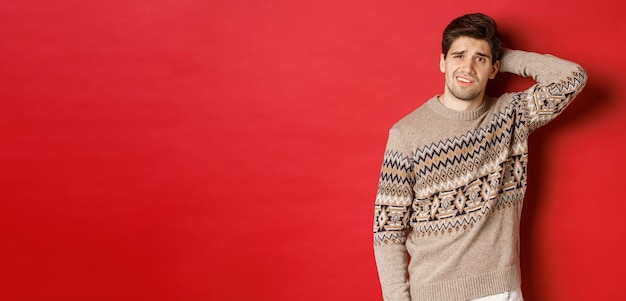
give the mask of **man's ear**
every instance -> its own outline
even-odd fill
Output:
[[[497,74],[499,70],[500,65],[500,61],[498,59],[492,66],[492,70],[490,74],[489,75],[489,79],[494,79]]]
[[[443,73],[445,73],[445,57],[443,53],[440,56],[440,71]]]

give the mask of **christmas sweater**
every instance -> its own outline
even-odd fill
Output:
[[[587,79],[586,71],[577,64],[553,56],[508,49],[501,60],[500,72],[507,72],[534,79],[537,83],[525,91],[505,94],[497,98],[486,97],[479,108],[469,111],[455,111],[444,106],[434,97],[395,124],[390,130],[383,161],[375,203],[374,233],[374,251],[384,300],[409,300],[430,301],[465,300],[515,290],[521,286],[519,247],[519,233],[522,205],[527,184],[528,144],[529,134],[561,113],[585,86]]]

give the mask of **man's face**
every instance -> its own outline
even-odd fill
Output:
[[[445,58],[441,53],[440,64],[440,69],[445,75],[445,89],[444,94],[447,98],[452,97],[458,100],[482,102],[488,80],[494,78],[499,68],[499,60],[494,65],[490,47],[487,41],[466,37],[458,37],[452,44]]]

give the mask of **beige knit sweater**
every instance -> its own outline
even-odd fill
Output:
[[[517,289],[521,284],[519,262],[519,226],[523,200],[527,182],[528,136],[533,130],[556,118],[583,88],[587,79],[586,72],[579,65],[552,56],[507,49],[502,59],[500,71],[534,78],[537,84],[522,92],[504,94],[498,98],[487,98],[479,108],[471,111],[455,111],[441,105],[435,97],[399,121],[391,128],[384,157],[375,204],[374,235],[374,249],[384,300],[415,300],[424,301],[465,300]]]

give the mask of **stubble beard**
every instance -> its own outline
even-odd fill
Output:
[[[456,98],[460,100],[467,101],[471,101],[476,99],[481,95],[482,91],[477,87],[468,88],[464,89],[460,87],[455,86],[454,84],[446,83],[448,89],[452,95]],[[450,80],[455,81],[454,77]]]

